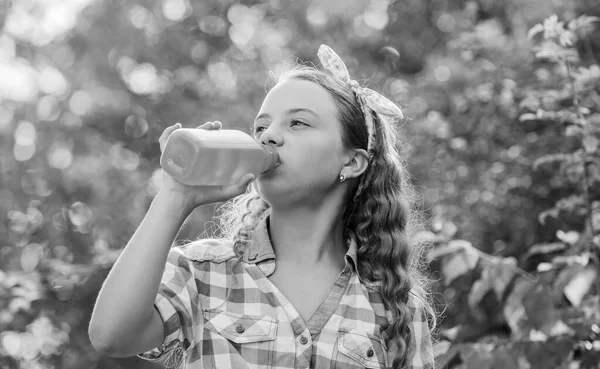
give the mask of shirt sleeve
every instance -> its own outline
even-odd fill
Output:
[[[406,359],[404,369],[434,369],[434,356],[431,331],[428,322],[426,313],[423,304],[419,298],[411,294],[409,298],[409,306],[414,315],[410,327],[411,337],[409,345],[407,349]]]
[[[162,361],[170,367],[180,367],[183,359],[183,352],[189,348],[193,339],[194,324],[199,324],[194,319],[197,315],[198,307],[196,302],[198,293],[196,285],[193,264],[184,254],[183,249],[174,246],[169,252],[166,264],[154,305],[162,320],[164,328],[164,341],[160,346],[137,355],[141,358],[150,361]]]

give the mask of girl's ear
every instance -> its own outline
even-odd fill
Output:
[[[368,165],[368,159],[369,159],[367,151],[363,149],[354,149],[349,151],[347,160],[344,165],[343,172],[345,173],[347,178],[355,178],[359,176],[367,169]]]

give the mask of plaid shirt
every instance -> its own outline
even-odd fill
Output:
[[[184,247],[176,247],[170,251],[155,305],[164,322],[165,338],[162,346],[139,355],[143,359],[154,361],[162,360],[165,366],[193,369],[226,368],[244,369],[341,368],[350,369],[391,367],[393,344],[388,351],[391,314],[384,307],[382,298],[376,286],[362,281],[356,270],[356,242],[350,239],[344,269],[313,316],[306,323],[289,301],[267,278],[275,269],[275,256],[269,238],[265,220],[254,232],[254,242],[241,260],[235,257],[230,240],[201,240]],[[407,351],[406,369],[433,369],[434,363],[431,334],[418,299],[411,295],[409,305],[413,313],[413,320],[410,328],[412,339]]]

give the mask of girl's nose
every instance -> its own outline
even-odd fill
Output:
[[[274,128],[274,124],[271,124],[261,135],[260,140],[263,144],[267,144],[277,146],[281,145],[283,139],[281,135],[277,131],[276,133],[276,128]]]

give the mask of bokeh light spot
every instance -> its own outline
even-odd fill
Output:
[[[125,131],[128,136],[135,138],[139,138],[143,136],[148,130],[148,123],[143,117],[135,115],[130,115],[132,116],[127,117],[125,123]]]
[[[454,17],[447,13],[442,13],[438,18],[436,23],[439,30],[446,33],[451,32],[453,31],[456,23]]]
[[[0,63],[0,76],[2,76],[2,83],[0,83],[0,99],[4,97],[10,100],[21,102],[25,102],[33,100],[38,95],[37,74],[36,70],[31,67],[31,65],[23,60],[18,59],[10,63]]]
[[[64,96],[68,92],[69,86],[67,81],[61,72],[57,69],[51,66],[45,65],[47,66],[42,67],[39,73],[38,78],[38,82],[40,90],[45,93],[57,96]]]
[[[75,202],[69,207],[68,212],[69,219],[73,225],[78,228],[83,227],[87,227],[93,220],[93,212],[85,203],[81,202]]]
[[[53,257],[66,262],[72,262],[72,261],[74,257],[73,253],[65,246],[63,245],[58,245],[54,247],[53,247],[51,252],[52,252]],[[62,218],[61,214],[57,214],[58,216]]]
[[[225,20],[218,16],[210,15],[202,18],[199,22],[199,26],[201,31],[205,33],[210,34],[217,36],[221,36],[224,35],[227,29],[227,24]]]
[[[90,96],[87,92],[79,90],[74,92],[69,101],[69,108],[73,113],[77,115],[82,116],[88,113],[91,109],[93,105],[93,102]]]
[[[244,20],[246,15],[249,11],[248,7],[242,4],[233,4],[229,9],[227,13],[227,17],[229,21],[233,24],[239,23],[240,22]]]
[[[37,116],[40,121],[46,120],[47,121],[52,121],[57,119],[60,115],[60,108],[57,101],[54,97],[50,96],[44,96],[39,99],[36,110]]]
[[[48,161],[50,166],[57,169],[62,170],[67,169],[73,162],[73,154],[69,148],[62,145],[56,144],[58,145],[53,145],[49,151],[48,156]]]
[[[44,250],[41,244],[32,243],[28,245],[22,250],[20,259],[21,267],[24,272],[30,272],[34,270],[37,266],[44,255]]]
[[[327,14],[319,7],[314,5],[308,6],[306,17],[308,22],[312,25],[317,27],[321,27],[327,24],[328,18]]]
[[[163,13],[166,19],[177,22],[182,20],[190,14],[191,10],[190,6],[188,2],[184,0],[165,0],[162,7]]]
[[[387,26],[389,19],[387,12],[377,10],[379,11],[371,11],[364,14],[364,21],[366,25],[373,29],[378,31],[382,30]]]
[[[132,24],[135,28],[141,29],[145,28],[148,22],[152,17],[152,13],[149,10],[142,6],[135,3],[131,8],[129,12],[129,19]]]
[[[15,159],[15,160],[23,162],[26,161],[30,160],[34,155],[36,151],[36,147],[35,144],[28,144],[24,145],[16,143],[15,144],[13,148],[13,155]]]
[[[19,357],[21,350],[21,344],[20,335],[18,332],[8,331],[0,333],[0,342],[2,346],[9,356]]]
[[[127,79],[130,89],[134,92],[141,95],[153,93],[157,90],[159,84],[156,68],[152,65],[147,63],[143,63],[134,68],[131,72],[127,77]]]
[[[513,145],[508,149],[507,153],[510,159],[515,159],[521,155],[522,148],[521,147],[517,145]]]
[[[140,158],[138,154],[124,147],[122,142],[117,142],[119,143],[114,144],[109,151],[109,156],[110,156],[112,165],[116,168],[127,171],[133,171],[138,167],[140,162]]]
[[[449,80],[451,76],[451,72],[449,68],[445,66],[439,66],[434,69],[434,75],[437,80],[441,82],[445,82]]]
[[[245,21],[239,23],[233,24],[229,31],[229,35],[231,39],[235,44],[240,45],[247,45],[251,41],[254,36],[255,32],[255,25],[249,22]]]
[[[18,124],[14,134],[15,142],[20,145],[27,145],[34,144],[36,140],[37,136],[36,128],[32,123],[28,121],[22,120]]]

